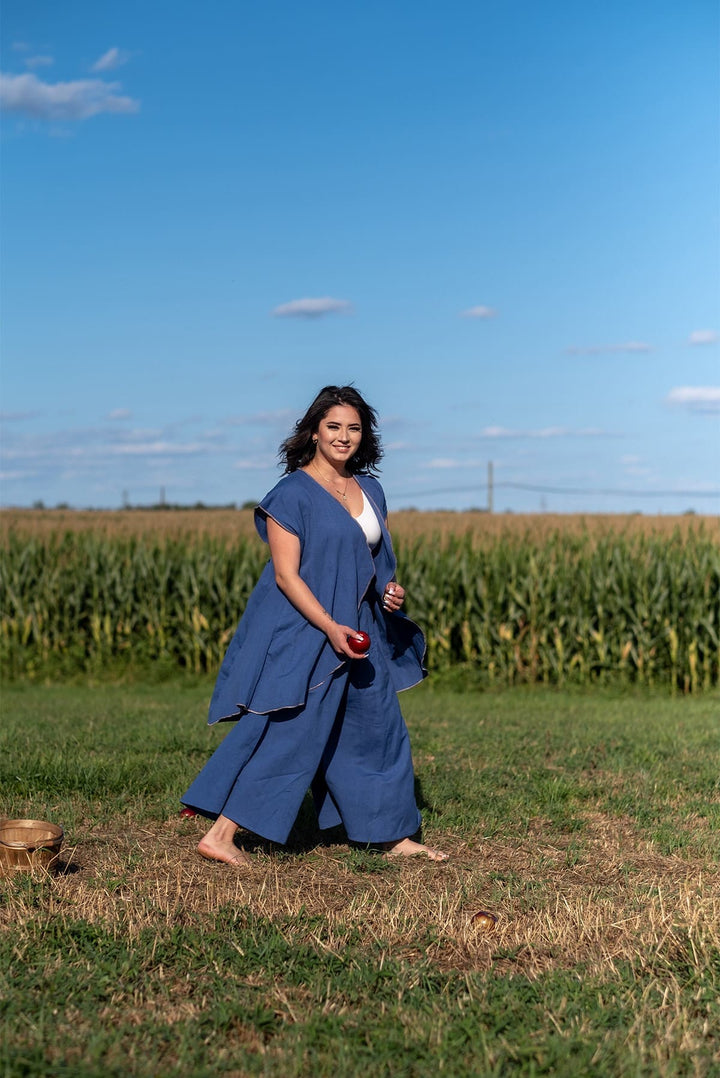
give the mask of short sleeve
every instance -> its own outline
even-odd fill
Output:
[[[263,542],[268,543],[267,520],[268,516],[276,521],[283,529],[295,535],[302,541],[304,536],[304,525],[300,492],[291,475],[282,479],[265,497],[255,509],[255,526],[258,533]]]

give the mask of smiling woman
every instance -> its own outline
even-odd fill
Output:
[[[210,707],[209,722],[237,720],[233,728],[182,798],[185,805],[215,821],[197,848],[203,857],[239,866],[251,860],[233,841],[238,826],[282,844],[286,841],[308,787],[312,789],[321,829],[343,824],[350,841],[382,846],[389,855],[423,854],[438,862],[447,856],[411,839],[420,828],[408,734],[395,694],[423,679],[424,638],[419,628],[401,613],[405,591],[394,579],[396,562],[386,524],[387,511],[382,488],[372,474],[381,456],[375,412],[354,388],[325,386],[281,447],[287,474],[255,509],[256,528],[272,553],[221,666]]]

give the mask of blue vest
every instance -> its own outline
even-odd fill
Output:
[[[407,689],[424,678],[425,643],[421,630],[401,612],[387,614],[380,601],[387,584],[395,578],[396,562],[389,534],[385,525],[386,503],[381,484],[370,475],[355,476],[377,515],[381,526],[382,536],[374,552],[370,552],[363,530],[338,500],[301,469],[284,476],[255,509],[255,524],[262,541],[267,542],[267,517],[299,538],[301,551],[300,576],[335,621],[356,628],[361,603],[368,600],[373,610],[372,646],[387,649],[395,690]],[[326,680],[349,662],[334,651],[323,632],[308,622],[276,585],[272,562],[268,562],[251,596],[221,666],[209,708],[209,723],[240,718],[246,711],[261,714],[305,706],[308,691]]]

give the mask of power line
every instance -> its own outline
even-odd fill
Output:
[[[660,491],[640,491],[624,489],[600,488],[560,488],[518,483],[508,481],[496,484],[498,486],[535,492],[565,494],[574,494],[623,495],[635,497],[666,497],[670,496],[693,497],[720,497],[720,490],[714,491],[690,491],[686,490]]]
[[[537,493],[569,495],[601,495],[624,496],[637,498],[656,497],[712,498],[720,498],[720,490],[705,491],[689,490],[630,490],[626,488],[566,488],[506,481],[492,483],[494,491],[500,488],[520,490]],[[479,482],[462,486],[400,492],[387,492],[394,498],[407,498],[459,493],[475,493],[488,491],[488,484]]]

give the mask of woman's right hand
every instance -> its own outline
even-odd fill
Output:
[[[352,651],[348,644],[348,636],[357,636],[357,630],[347,626],[339,624],[332,621],[324,631],[333,649],[339,654],[347,658],[355,660],[364,658],[367,653],[363,654],[358,654]]]

